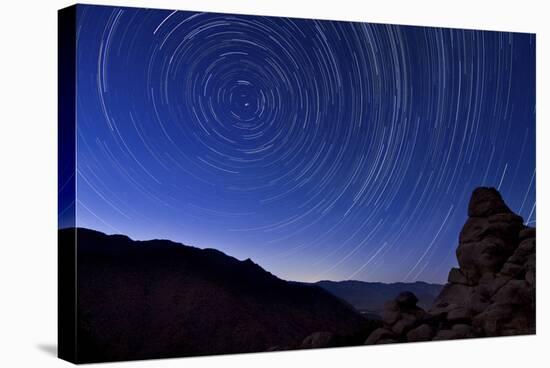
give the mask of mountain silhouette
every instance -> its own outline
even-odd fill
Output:
[[[135,241],[123,235],[108,235],[84,228],[59,230],[60,256],[64,248],[74,247],[76,238],[76,296],[77,304],[75,360],[80,363],[89,362],[248,352],[299,348],[306,337],[318,331],[330,333],[337,345],[361,344],[375,326],[348,304],[318,286],[282,280],[266,271],[249,259],[241,261],[213,249],[200,249],[165,240]],[[61,320],[75,317],[63,314]],[[60,258],[60,262],[73,261]]]

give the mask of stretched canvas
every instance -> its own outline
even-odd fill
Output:
[[[535,334],[536,195],[535,128],[535,34],[520,33],[87,5],[76,5],[59,11],[59,357],[77,363],[256,352]]]

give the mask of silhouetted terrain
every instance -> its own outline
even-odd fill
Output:
[[[419,305],[424,308],[430,307],[442,289],[443,285],[435,284],[431,284],[423,282],[405,283],[400,282],[396,283],[365,282],[361,281],[349,280],[336,282],[332,281],[319,281],[316,284],[338,297],[348,302],[358,310],[365,313],[377,315],[381,317],[385,302],[395,297],[402,292],[407,291],[413,292],[419,298]]]
[[[60,263],[72,265],[75,257],[71,252],[77,231],[77,320],[76,362],[89,362],[153,358],[353,345],[511,335],[536,333],[535,300],[536,230],[523,224],[523,219],[510,211],[495,188],[476,188],[469,203],[468,219],[460,233],[457,254],[459,268],[451,268],[446,286],[420,282],[387,284],[352,281],[335,282],[325,281],[309,284],[281,280],[248,259],[240,261],[213,249],[199,249],[165,240],[135,241],[123,235],[108,235],[88,229],[67,229],[59,231]],[[382,321],[369,320],[353,308],[379,314],[383,300]],[[60,277],[61,295],[70,295],[71,279]],[[73,316],[69,311],[61,317],[61,326],[70,326]],[[68,334],[74,330],[66,327],[61,332]],[[73,297],[67,297],[69,308]]]
[[[109,236],[99,232],[80,228],[77,232],[77,312],[77,362],[85,362],[231,353],[310,347],[301,343],[307,336],[317,331],[330,334],[331,344],[342,345],[361,344],[374,327],[349,305],[317,286],[284,281],[267,272],[250,260],[240,261],[213,249],[199,249],[164,240],[136,241],[121,235]],[[70,247],[74,238],[74,229],[60,230],[60,244]]]

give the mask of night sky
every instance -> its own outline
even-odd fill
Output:
[[[77,226],[127,235],[135,239],[164,238],[203,248],[215,248],[240,259],[250,258],[280,278],[303,281],[355,279],[370,281],[445,281],[449,268],[456,264],[455,251],[471,191],[479,185],[498,187],[510,207],[535,226],[535,35],[526,34],[297,19],[79,5],[77,21]]]

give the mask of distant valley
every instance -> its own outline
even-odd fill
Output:
[[[376,318],[381,316],[385,302],[394,298],[402,292],[407,291],[413,292],[417,297],[419,306],[426,309],[430,307],[441,291],[444,285],[423,282],[403,283],[404,282],[392,283],[367,282],[351,280],[338,282],[325,280],[314,283],[332,294],[350,303],[355,309],[371,318]]]

